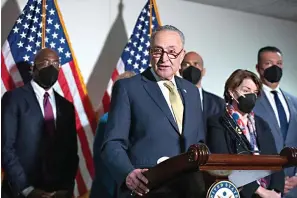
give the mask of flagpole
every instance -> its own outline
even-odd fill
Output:
[[[161,22],[158,10],[156,0],[151,0],[153,3],[155,10],[156,17],[159,25],[160,27],[162,25]]]
[[[45,41],[46,25],[46,7],[45,9],[46,4],[46,0],[42,0],[42,49],[45,48]]]

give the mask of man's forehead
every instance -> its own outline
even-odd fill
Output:
[[[154,38],[153,43],[154,46],[166,46],[168,48],[174,48],[181,47],[182,45],[182,41],[180,36],[177,32],[173,31],[166,31],[168,30],[164,31],[157,32]]]
[[[282,55],[278,52],[272,52],[266,51],[268,52],[263,52],[261,55],[262,58],[269,59],[280,59],[281,60],[282,59]]]
[[[57,54],[57,53],[52,50],[42,50],[36,55],[35,59],[38,60],[43,59],[41,60],[48,59],[54,59],[59,60],[59,58]]]
[[[184,61],[191,61],[202,62],[202,60],[201,56],[195,53],[188,53],[187,55],[186,53],[186,57],[185,55]]]

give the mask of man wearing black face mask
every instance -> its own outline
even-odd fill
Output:
[[[223,99],[211,93],[204,90],[201,85],[202,77],[205,75],[206,71],[203,60],[201,56],[195,52],[188,52],[185,56],[182,63],[180,73],[183,77],[185,79],[193,83],[198,88],[200,93],[201,103],[204,119],[204,126],[206,126],[206,122],[207,118],[218,113],[223,111],[225,107],[225,103]]]
[[[1,133],[2,141],[1,145],[2,149],[2,167],[5,173],[2,185],[2,197],[20,197],[37,198],[41,197],[48,198],[52,197],[63,198],[72,197],[74,186],[74,182],[78,166],[77,143],[74,106],[68,101],[53,90],[52,86],[54,85],[58,78],[60,64],[58,54],[51,49],[46,48],[39,51],[35,57],[33,69],[33,77],[32,81],[19,88],[6,92],[2,98],[2,120]]]
[[[282,53],[277,47],[266,46],[268,47],[261,48],[258,53],[258,61],[256,68],[263,83],[262,97],[258,100],[254,109],[255,113],[260,116],[269,123],[271,129],[276,143],[278,153],[284,147],[297,147],[297,135],[296,131],[297,125],[297,98],[279,88],[279,86],[283,71],[283,66]],[[297,168],[293,167],[285,170],[286,175],[285,184],[285,197],[290,198],[297,197]]]

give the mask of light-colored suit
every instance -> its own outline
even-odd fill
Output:
[[[297,147],[297,98],[294,96],[282,90],[281,91],[285,99],[289,109],[290,115],[288,130],[287,134],[286,139],[284,139],[275,114],[271,105],[265,93],[262,91],[261,96],[258,100],[254,109],[255,114],[263,118],[269,125],[272,131],[275,140],[277,151],[279,152],[285,147]],[[294,176],[297,171],[297,167],[286,168],[285,172],[286,176]],[[290,193],[286,195],[286,198],[297,198],[297,188],[295,187]]]

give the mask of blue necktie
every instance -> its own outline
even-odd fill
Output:
[[[288,127],[287,117],[283,106],[278,96],[278,95],[277,91],[271,91],[272,94],[273,92],[275,103],[277,108],[278,114],[280,125],[281,130],[284,140],[286,139],[286,138]]]

